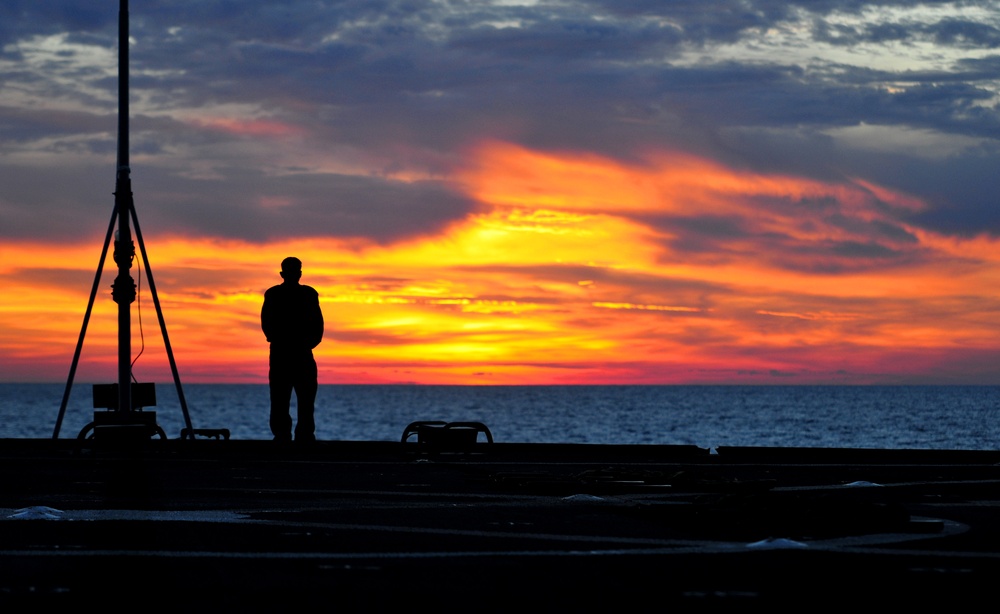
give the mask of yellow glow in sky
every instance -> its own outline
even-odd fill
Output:
[[[266,382],[267,347],[258,323],[263,290],[278,282],[279,260],[293,254],[305,262],[302,282],[318,288],[327,322],[326,338],[317,350],[321,383],[409,382],[463,384],[646,383],[847,383],[931,381],[997,382],[994,370],[976,357],[1000,348],[996,320],[1000,307],[996,242],[983,238],[961,241],[910,228],[893,214],[923,206],[909,196],[860,182],[827,183],[787,176],[758,176],[687,155],[659,151],[643,164],[627,164],[584,154],[531,151],[504,143],[483,143],[453,178],[482,206],[438,235],[382,246],[324,238],[260,245],[221,241],[210,237],[165,237],[147,246],[170,339],[182,379],[193,382]],[[100,256],[100,244],[50,245],[7,243],[0,246],[0,273],[6,286],[0,308],[0,365],[8,381],[65,381]],[[112,263],[103,273],[76,381],[115,381],[117,307],[110,299],[110,284],[116,274]],[[141,286],[140,301],[132,307],[134,370],[139,381],[169,381],[170,375],[146,276],[138,259],[132,271]]]

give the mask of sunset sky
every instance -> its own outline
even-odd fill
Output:
[[[697,0],[489,1],[131,0],[130,164],[137,215],[179,373],[184,382],[266,383],[267,345],[258,322],[263,291],[277,282],[280,259],[293,254],[304,260],[303,282],[317,288],[328,326],[317,352],[321,383],[566,384],[1000,384],[1000,2]],[[0,382],[66,382],[114,206],[117,129],[117,0],[3,0],[0,20]],[[117,308],[109,292],[117,267],[107,258],[76,375],[77,382],[114,382],[117,377]],[[134,373],[139,381],[170,382],[171,376],[146,273],[139,257],[132,271],[141,295],[132,306]]]

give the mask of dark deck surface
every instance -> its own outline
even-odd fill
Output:
[[[465,451],[448,452],[409,442],[321,442],[305,447],[264,441],[154,440],[133,443],[68,440],[0,440],[0,606],[45,606],[120,610],[285,611],[300,605],[352,612],[397,609],[461,611],[561,610],[732,610],[763,606],[787,609],[992,605],[1000,586],[1000,452],[725,448],[716,454],[694,447],[479,443]]]

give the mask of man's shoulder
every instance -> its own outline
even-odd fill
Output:
[[[270,287],[266,290],[264,294],[265,299],[272,297],[278,300],[295,300],[304,296],[318,298],[318,291],[310,286],[299,284],[281,284]]]
[[[317,290],[310,286],[302,284],[297,284],[294,288],[293,295],[301,299],[302,298],[314,298],[318,299],[319,294]]]

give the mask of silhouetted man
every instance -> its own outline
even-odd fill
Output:
[[[312,287],[300,284],[302,263],[298,258],[288,257],[282,261],[280,274],[284,282],[266,290],[261,313],[261,327],[270,345],[269,368],[270,402],[270,428],[276,441],[290,441],[292,437],[292,421],[290,413],[291,395],[294,389],[297,402],[297,421],[294,432],[296,441],[315,441],[314,404],[318,388],[316,363],[312,351],[321,342],[324,331],[324,322],[317,291]]]

